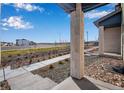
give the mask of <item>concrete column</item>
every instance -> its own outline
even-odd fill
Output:
[[[100,26],[99,29],[99,55],[103,55],[104,53],[104,26]]]
[[[124,61],[124,3],[121,4],[122,10],[122,18],[121,31],[121,54]]]
[[[76,4],[76,10],[71,13],[71,76],[75,78],[80,79],[84,76],[84,18],[83,13],[81,8],[81,4],[77,3],[79,4]]]

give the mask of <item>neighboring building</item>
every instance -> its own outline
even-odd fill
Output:
[[[25,39],[16,39],[16,45],[19,46],[29,46],[30,41]]]
[[[19,46],[27,46],[32,45],[36,45],[36,43],[32,41],[30,41],[26,39],[16,39],[16,45]]]
[[[121,6],[120,4],[116,5],[115,9],[116,10],[111,13],[101,18],[94,22],[95,24],[99,29],[99,52],[100,54],[109,53],[114,53],[121,54],[122,49],[121,46],[121,41],[122,43],[121,38],[121,23],[122,19],[121,17],[122,13]]]
[[[29,45],[36,45],[38,43],[36,43],[32,41],[31,42],[30,40]]]
[[[1,46],[14,46],[14,43],[10,42],[1,42]]]

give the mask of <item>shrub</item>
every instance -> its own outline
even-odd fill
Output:
[[[8,57],[12,57],[12,55],[8,55]]]
[[[32,59],[30,59],[29,64],[33,63],[32,62]]]
[[[17,61],[21,60],[19,59],[21,58],[17,58]]]
[[[62,54],[57,55],[60,56],[62,56]]]
[[[59,61],[59,64],[64,64],[64,62],[63,61]]]
[[[27,55],[25,58],[26,59],[28,59]]]
[[[39,58],[37,61],[38,62],[40,62]]]
[[[17,54],[17,56],[21,56],[21,54]]]
[[[53,69],[55,67],[51,64],[49,67],[49,69]]]
[[[65,59],[65,61],[69,61],[69,59]]]

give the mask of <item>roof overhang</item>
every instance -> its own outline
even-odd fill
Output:
[[[117,25],[118,22],[120,24],[121,23],[121,9],[116,10],[108,14],[109,14],[97,20],[94,23],[98,27],[101,26],[101,24],[103,22],[103,24],[102,24],[104,26],[106,25],[106,23],[109,23],[109,25],[111,26],[111,24],[113,24],[113,23]],[[120,13],[120,17],[118,18],[117,14],[119,14]],[[112,19],[112,17],[114,18]],[[113,16],[114,16],[114,17]]]
[[[82,3],[82,11],[85,12],[89,11],[98,7],[108,4],[109,3]],[[63,8],[65,12],[70,13],[76,10],[76,3],[59,3],[58,5],[62,8]]]

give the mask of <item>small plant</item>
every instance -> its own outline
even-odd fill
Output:
[[[59,61],[59,64],[64,64],[64,62],[63,61]]]
[[[12,57],[12,55],[8,55],[8,57]]]
[[[53,69],[55,67],[51,64],[49,67],[49,69]]]
[[[39,58],[37,61],[38,62],[40,62]]]
[[[65,59],[65,61],[69,61],[69,59]]]
[[[19,59],[21,58],[17,58],[17,61],[21,60]]]
[[[32,59],[30,59],[29,64],[33,63],[32,62]]]
[[[28,59],[27,55],[25,58],[26,59]]]
[[[17,54],[17,56],[21,56],[21,54]]]
[[[36,55],[37,58],[39,55]]]
[[[62,54],[57,55],[60,56],[62,56]]]

